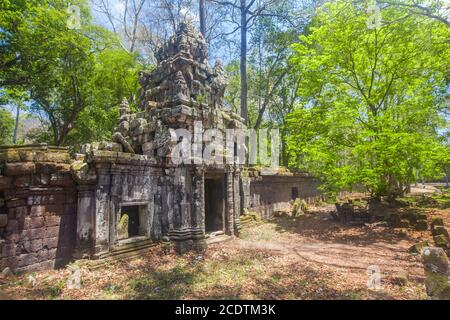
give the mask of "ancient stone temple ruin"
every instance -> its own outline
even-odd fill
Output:
[[[226,84],[222,66],[218,61],[213,69],[208,65],[206,44],[202,36],[187,24],[182,24],[178,33],[157,53],[158,65],[152,72],[142,72],[140,76],[141,91],[140,102],[141,111],[133,114],[125,100],[121,106],[119,123],[114,137],[115,143],[88,152],[85,164],[88,175],[79,178],[80,190],[78,202],[78,239],[81,244],[78,248],[89,254],[101,255],[114,249],[124,241],[118,238],[118,225],[123,214],[127,214],[129,226],[129,236],[137,243],[167,238],[174,242],[179,251],[204,247],[206,231],[221,231],[229,235],[236,235],[239,229],[240,196],[239,185],[241,168],[233,165],[208,167],[203,164],[174,164],[172,157],[174,147],[185,137],[187,145],[201,150],[206,146],[201,141],[197,147],[194,141],[187,140],[195,134],[194,125],[221,130],[228,128],[244,128],[243,121],[238,115],[223,111],[222,102]],[[184,129],[184,137],[174,136],[173,131]],[[215,195],[214,199],[205,195],[205,191]]]
[[[312,198],[317,196],[316,181],[305,175],[271,173],[267,175],[255,169],[249,170],[233,160],[239,152],[239,145],[235,140],[225,139],[225,129],[245,129],[243,121],[238,114],[224,110],[223,99],[227,82],[222,65],[218,60],[214,67],[209,67],[206,43],[201,34],[188,24],[182,24],[178,32],[157,53],[157,66],[153,71],[140,73],[140,109],[134,113],[125,99],[120,106],[120,117],[112,141],[83,146],[81,153],[70,155],[67,149],[42,145],[11,147],[0,147],[0,269],[7,267],[17,271],[57,267],[73,259],[100,259],[129,251],[142,250],[159,241],[171,242],[179,253],[194,249],[205,250],[208,238],[217,235],[239,236],[240,218],[247,210],[258,212],[264,217],[269,217],[283,205],[289,205],[295,197]],[[212,144],[216,145],[221,138],[224,149],[214,151],[214,157],[225,159],[211,164],[202,160],[202,152]],[[188,150],[190,162],[180,162],[177,157],[179,145],[189,147],[179,149],[180,153]],[[204,137],[204,129],[215,129],[215,136]]]

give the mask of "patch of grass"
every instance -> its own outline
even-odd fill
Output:
[[[49,280],[44,280],[41,285],[38,286],[36,291],[36,295],[41,296],[45,299],[48,300],[53,300],[58,299],[60,298],[62,294],[66,284],[64,280],[60,280],[55,282],[47,281]]]

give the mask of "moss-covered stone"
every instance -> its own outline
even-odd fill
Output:
[[[401,286],[403,286],[402,287],[407,285],[409,280],[408,274],[405,272],[398,272],[397,274],[393,275],[391,281],[394,285]]]
[[[408,220],[406,219],[402,219],[399,224],[398,227],[401,228],[408,229],[410,226],[410,224]]]
[[[18,162],[22,161],[20,157],[19,152],[15,150],[2,150],[4,151],[0,152],[0,162],[10,162],[8,163]]]
[[[426,213],[418,213],[417,216],[417,220],[427,220],[428,216]]]
[[[407,228],[403,228],[399,230],[397,234],[398,236],[402,238],[406,238],[408,235],[408,230]]]
[[[428,224],[426,220],[419,220],[416,222],[415,229],[418,231],[426,231],[428,228]]]
[[[434,229],[435,226],[444,226],[444,222],[442,217],[434,217],[432,218],[431,227]]]
[[[428,241],[423,241],[414,245],[409,248],[408,252],[412,253],[416,253],[420,254],[423,250],[424,248],[429,247],[429,245]]]
[[[448,238],[444,235],[436,235],[438,236],[434,236],[433,238],[436,246],[442,248],[446,249],[448,246]]]
[[[426,287],[428,295],[433,299],[450,299],[449,292],[450,294],[449,273],[449,264],[447,256],[442,248],[425,248],[422,252],[422,257],[424,265],[426,279],[425,280]]]
[[[445,226],[437,225],[435,225],[432,230],[433,237],[434,236],[444,235],[447,239],[449,238],[449,234],[447,228],[446,230]]]
[[[31,162],[35,161],[35,152],[31,150],[20,150],[18,151],[21,161],[26,162]]]

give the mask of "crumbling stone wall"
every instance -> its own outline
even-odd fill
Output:
[[[77,210],[76,203],[77,195],[76,186],[71,176],[70,169],[70,157],[67,149],[50,147],[43,145],[32,146],[0,147],[0,269],[8,267],[17,272],[57,267],[65,263],[71,258],[75,243]]]
[[[302,199],[309,203],[319,199],[323,196],[318,189],[319,185],[319,181],[306,174],[295,174],[288,171],[284,172],[280,170],[275,172],[270,171],[264,172],[264,170],[249,169],[243,173],[241,182],[243,198],[243,208],[260,214],[262,218],[266,219],[272,217],[276,212],[285,211],[289,211],[295,198]]]

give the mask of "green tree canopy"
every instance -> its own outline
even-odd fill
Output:
[[[13,131],[14,127],[14,120],[11,113],[7,110],[6,110],[2,107],[0,107],[0,145],[5,144],[10,144],[12,140]]]
[[[443,114],[449,109],[445,97],[448,92],[448,79],[450,63],[448,40],[449,30],[446,24],[425,16],[407,14],[402,7],[386,7],[381,10],[381,27],[370,28],[368,22],[373,18],[368,10],[369,1],[356,2],[340,0],[325,5],[320,9],[310,26],[308,35],[300,37],[300,43],[294,45],[295,55],[291,61],[296,73],[301,74],[299,94],[301,103],[287,118],[288,144],[291,165],[308,170],[321,178],[326,190],[333,192],[361,185],[375,195],[398,195],[414,178],[417,169],[423,177],[433,178],[442,175],[442,162],[448,162],[449,155],[443,143],[441,134],[447,125]]]
[[[138,65],[136,55],[125,52],[114,34],[103,28],[92,24],[88,2],[84,0],[38,0],[8,1],[2,1],[0,20],[0,87],[22,87],[29,91],[32,103],[31,111],[40,114],[49,124],[50,131],[37,135],[35,139],[59,145],[78,144],[108,137],[113,130],[117,113],[117,106],[124,96],[133,100],[138,86],[137,75],[142,66]],[[72,18],[68,5],[76,5],[80,10],[80,24],[71,29],[68,23]]]

